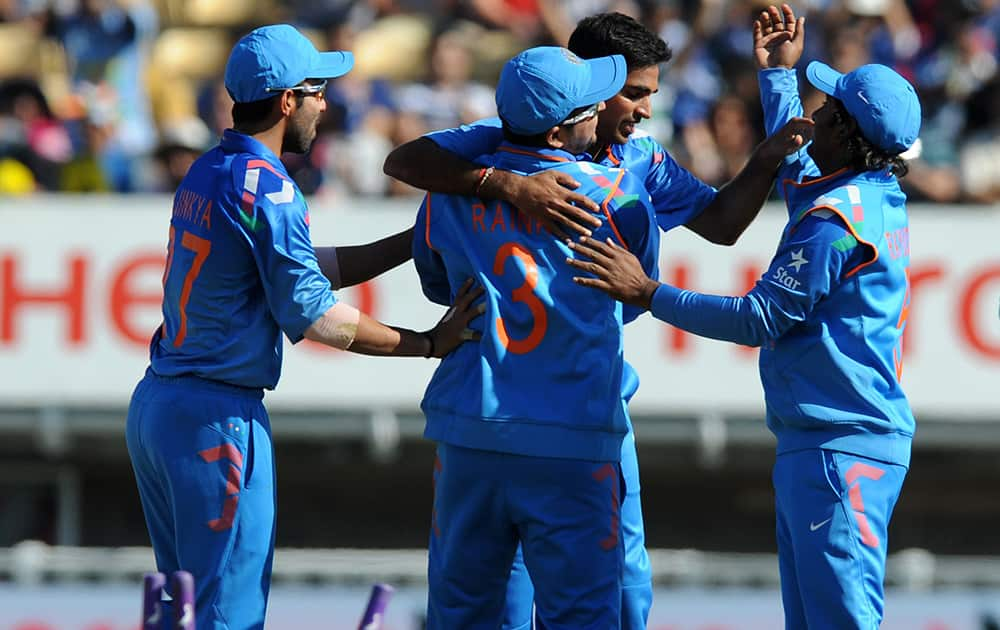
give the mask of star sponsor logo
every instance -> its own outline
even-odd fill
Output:
[[[797,251],[791,253],[792,260],[788,266],[790,267],[794,267],[796,273],[800,271],[801,267],[809,262],[804,256],[804,249],[800,249]]]

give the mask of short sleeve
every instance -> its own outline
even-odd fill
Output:
[[[302,339],[306,329],[322,316],[336,302],[328,280],[321,273],[312,243],[307,222],[307,205],[297,187],[289,180],[266,168],[259,168],[255,178],[254,195],[246,191],[239,209],[239,226],[248,240],[263,286],[268,307],[277,324],[293,343]]]
[[[482,162],[489,159],[494,153],[503,140],[502,126],[499,118],[488,118],[480,120],[468,125],[432,132],[425,136],[443,149],[460,156],[471,162]]]
[[[651,163],[644,182],[645,187],[651,198],[656,215],[656,222],[663,231],[685,224],[699,215],[714,199],[717,193],[716,189],[703,182],[677,163],[671,155],[657,142],[650,138],[651,156]]]

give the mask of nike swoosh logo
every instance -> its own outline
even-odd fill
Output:
[[[810,531],[815,531],[822,527],[830,521],[832,520],[832,517],[824,520],[818,523],[810,523]]]
[[[373,616],[372,621],[364,626],[362,630],[378,630],[381,626],[381,619],[382,615],[379,613],[375,613]]]
[[[154,604],[154,608],[152,613],[146,621],[146,624],[155,625],[159,624],[161,617],[161,604],[157,603],[158,604]]]

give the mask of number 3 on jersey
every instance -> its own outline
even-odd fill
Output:
[[[181,247],[195,253],[191,266],[186,273],[178,306],[180,322],[179,327],[173,342],[174,347],[180,347],[185,339],[187,331],[187,322],[186,309],[194,282],[200,272],[205,261],[211,250],[211,241],[188,232],[181,231]],[[175,240],[176,234],[174,226],[170,225],[167,260],[163,276],[164,288],[171,270],[175,252]],[[164,328],[164,338],[167,332]]]
[[[538,268],[534,259],[528,251],[518,243],[506,242],[498,250],[494,264],[493,273],[498,276],[504,275],[506,261],[512,257],[519,259],[523,266],[525,278],[523,283],[511,292],[512,302],[526,304],[532,316],[532,327],[527,336],[521,339],[511,339],[502,317],[498,315],[495,321],[498,339],[509,352],[516,354],[525,354],[535,349],[543,339],[547,328],[547,315],[544,305],[534,292],[538,282]]]

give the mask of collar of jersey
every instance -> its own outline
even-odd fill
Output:
[[[503,142],[497,149],[494,166],[503,170],[531,172],[554,166],[558,164],[578,161],[580,157],[559,149],[532,147]]]
[[[268,159],[268,161],[276,165],[282,164],[278,156],[261,142],[250,136],[240,133],[233,129],[225,129],[223,133],[220,145],[223,150],[230,153],[246,153],[263,157]]]
[[[818,190],[823,190],[835,188],[844,180],[859,179],[875,184],[882,184],[891,183],[894,178],[888,171],[865,171],[861,172],[845,167],[827,175],[805,179],[801,182],[796,182],[791,179],[786,179],[782,182],[786,193],[786,199],[794,199],[801,195],[809,197],[816,195]]]

